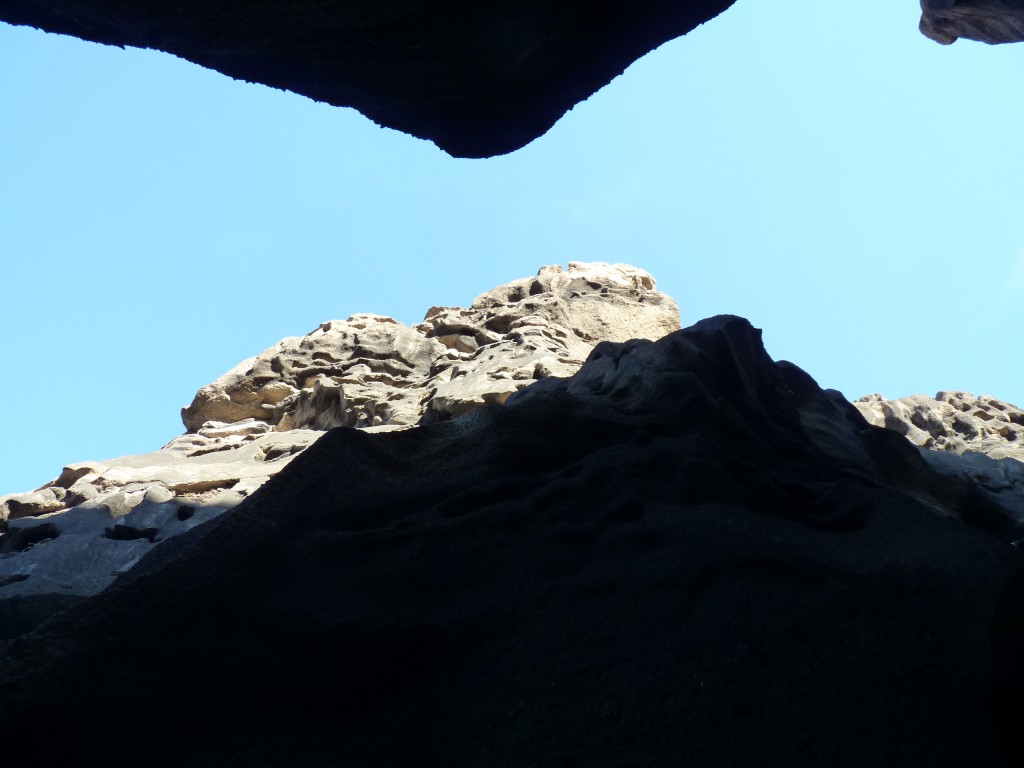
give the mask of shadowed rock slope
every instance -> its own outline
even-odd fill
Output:
[[[571,262],[567,268],[543,266],[535,276],[512,281],[479,295],[469,307],[431,307],[422,323],[410,327],[382,315],[361,314],[324,323],[304,337],[290,337],[240,364],[200,391],[182,414],[188,432],[152,453],[69,464],[54,481],[32,492],[0,496],[0,638],[20,634],[51,611],[50,606],[28,613],[10,599],[28,595],[58,595],[65,601],[98,593],[155,547],[237,505],[331,427],[388,430],[452,419],[490,403],[501,404],[513,393],[546,377],[573,375],[600,340],[655,339],[680,328],[677,303],[658,290],[651,274],[630,265]]]
[[[252,0],[242,3],[219,0],[180,0],[174,2],[95,0],[0,0],[0,20],[114,45],[160,49],[236,78],[286,89],[332,105],[353,107],[376,122],[432,141],[455,156],[480,157],[512,152],[546,132],[565,112],[619,75],[629,64],[665,42],[686,33],[730,7],[732,0],[562,0],[557,1],[383,0],[360,2],[337,0]]]
[[[659,340],[599,344],[575,377],[546,380],[460,419],[395,433],[332,429],[235,510],[159,549],[112,588],[1,647],[0,700],[7,735],[0,757],[11,768],[75,762],[85,744],[111,766],[524,766],[920,766],[953,768],[1021,765],[1016,727],[1024,713],[1022,554],[1006,542],[1020,534],[1022,511],[987,505],[928,468],[914,447],[893,432],[868,425],[855,408],[790,364],[772,362],[746,320],[720,316]]]
[[[901,434],[917,447],[922,457],[932,470],[949,478],[958,478],[975,496],[987,498],[1001,506],[1024,510],[1024,409],[988,395],[977,397],[967,392],[939,391],[934,399],[920,394],[889,401],[876,393],[861,398],[853,403],[868,422]]]

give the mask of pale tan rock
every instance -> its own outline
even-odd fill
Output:
[[[153,504],[192,503],[217,497],[225,504],[236,503],[254,490],[324,431],[337,426],[379,430],[400,428],[456,417],[488,404],[502,404],[512,394],[540,379],[575,374],[599,341],[622,341],[632,338],[656,339],[679,328],[679,312],[674,300],[657,291],[654,278],[643,270],[624,264],[570,262],[567,271],[559,266],[543,266],[534,277],[516,280],[479,295],[468,307],[431,307],[423,322],[411,328],[382,315],[360,314],[324,323],[305,337],[287,337],[259,355],[246,359],[200,391],[181,415],[188,431],[154,453],[67,465],[57,479],[32,493],[0,496],[0,519],[54,515],[79,506],[103,511],[113,519],[124,518],[145,501]]]
[[[934,398],[918,395],[891,400],[874,393],[853,403],[869,423],[898,432],[916,445],[926,463],[941,475],[960,479],[978,497],[1007,510],[1024,510],[1024,409],[986,395],[979,397],[960,391],[940,391]]]
[[[383,432],[461,416],[488,404],[503,404],[512,394],[542,378],[574,375],[598,342],[643,338],[656,339],[679,328],[679,311],[674,301],[658,291],[650,274],[629,265],[573,262],[566,271],[557,266],[542,267],[535,277],[514,281],[478,296],[468,308],[432,307],[423,322],[411,328],[383,315],[360,314],[324,323],[305,337],[287,337],[259,355],[244,360],[214,382],[202,388],[181,415],[188,431],[156,452],[67,466],[56,480],[31,493],[0,497],[0,519],[13,518],[20,531],[40,524],[53,542],[0,564],[0,579],[36,567],[46,578],[12,582],[6,594],[65,590],[87,595],[109,583],[114,574],[131,568],[153,542],[183,531],[240,503],[319,437],[324,430],[342,426]],[[94,565],[75,571],[76,558]]]
[[[658,338],[679,328],[679,312],[674,300],[658,292],[652,275],[631,265],[571,262],[567,271],[558,266],[542,267],[535,277],[517,280],[479,295],[468,308],[431,307],[423,323],[411,328],[383,315],[361,314],[324,323],[306,337],[285,339],[259,355],[248,359],[202,390],[181,414],[189,432],[225,438],[224,429],[240,432],[239,424],[263,423],[276,432],[309,428],[401,426],[455,417],[489,403],[501,403],[515,391],[542,377],[573,375],[599,341],[622,341],[632,338]]]
[[[870,423],[899,432],[920,448],[963,454],[971,451],[985,454],[994,459],[1012,458],[1024,463],[1024,409],[986,395],[975,397],[972,393],[956,391],[941,391],[933,398],[921,395],[889,400],[877,394],[867,395],[853,403]]]
[[[436,363],[431,395],[425,403],[424,421],[441,420],[465,414],[488,403],[504,403],[508,396],[535,381],[550,376],[570,376],[578,370],[599,341],[623,341],[633,338],[657,339],[679,328],[679,312],[674,300],[656,291],[655,280],[646,272],[630,265],[570,262],[568,272],[557,266],[541,267],[536,277],[514,281],[478,296],[469,309],[432,307],[420,328],[449,346],[449,355]]]
[[[315,384],[343,386],[348,415],[333,419],[331,426],[360,426],[374,424],[374,418],[414,424],[419,418],[418,403],[408,401],[401,390],[427,378],[434,360],[445,351],[440,343],[388,317],[360,313],[345,320],[328,321],[303,338],[286,338],[261,354],[244,361],[216,381],[200,390],[191,404],[181,412],[183,420],[189,432],[198,432],[208,421],[231,422],[252,419],[276,426],[286,414],[292,414],[291,428],[303,428],[304,422],[293,419],[303,390],[308,390],[310,395]],[[306,409],[305,415],[315,422]]]

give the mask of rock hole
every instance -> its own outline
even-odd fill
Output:
[[[193,517],[196,511],[194,507],[188,506],[180,506],[177,511],[176,516],[178,520],[183,522],[188,520]]]
[[[505,335],[509,332],[512,320],[512,318],[505,316],[496,316],[488,319],[485,323],[485,327],[489,330],[500,335]]]
[[[342,362],[341,359],[335,357],[327,352],[321,351],[313,352],[312,358],[313,360],[330,363],[337,363]]]
[[[529,291],[529,295],[534,296],[543,293],[544,289],[540,282],[536,280],[534,280],[531,285]]]
[[[30,527],[9,529],[0,542],[0,553],[15,552],[23,552],[37,545],[57,538],[61,532],[55,523],[45,523]]]
[[[0,577],[0,588],[2,588],[12,584],[21,582],[27,580],[30,576],[27,574],[11,574]]]
[[[105,533],[106,538],[113,540],[126,541],[145,539],[152,543],[156,543],[159,530],[154,527],[139,529],[129,525],[122,524],[106,528]]]

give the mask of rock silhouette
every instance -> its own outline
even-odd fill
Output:
[[[71,761],[90,743],[109,765],[421,765],[1010,766],[1019,764],[1024,608],[1021,553],[1007,542],[1019,533],[1021,510],[993,509],[931,470],[914,447],[899,434],[869,425],[854,407],[791,364],[771,361],[749,322],[726,315],[652,341],[601,343],[573,378],[549,378],[462,418],[395,433],[333,428],[234,510],[160,547],[110,589],[5,644],[0,693],[7,732],[3,764],[19,767]],[[128,713],[114,730],[110,712]]]
[[[354,3],[335,0],[251,0],[243,4],[215,0],[180,0],[173,5],[147,0],[119,4],[108,0],[0,0],[0,20],[112,45],[159,49],[236,78],[289,90],[332,105],[353,107],[379,124],[431,140],[453,156],[484,157],[515,151],[547,131],[564,113],[618,76],[633,62],[664,43],[686,33],[730,7],[732,0],[624,0],[537,2],[470,2],[466,0],[381,0]]]

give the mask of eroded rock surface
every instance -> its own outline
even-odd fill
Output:
[[[543,267],[536,276],[514,281],[480,295],[468,308],[432,307],[423,323],[409,327],[383,315],[361,314],[324,323],[306,337],[285,339],[254,358],[247,359],[201,391],[181,415],[189,431],[154,453],[68,465],[57,479],[34,492],[0,496],[0,520],[7,532],[0,536],[0,598],[48,593],[79,596],[97,593],[136,564],[147,547],[184,532],[240,503],[331,427],[386,430],[442,421],[471,412],[489,403],[502,403],[513,393],[543,378],[575,374],[599,341],[660,337],[679,328],[679,309],[673,300],[658,291],[649,273],[627,265],[572,262],[566,271],[557,266]]]
[[[871,425],[836,392],[823,391],[797,366],[771,361],[748,322],[720,316],[659,340],[599,344],[574,378],[548,378],[461,419],[400,431],[331,430],[232,512],[167,544],[96,598],[80,603],[30,633],[0,644],[0,705],[8,734],[2,758],[10,768],[71,764],[96,734],[109,732],[109,702],[152,723],[184,723],[155,750],[151,727],[124,727],[102,745],[107,764],[162,766],[244,764],[250,766],[594,766],[687,765],[794,767],[1006,768],[1023,764],[1018,726],[1024,713],[1024,556],[1008,542],[1022,529],[1022,510],[997,510],[930,468],[905,438]]]
[[[26,595],[54,594],[69,597],[85,597],[106,589],[118,575],[134,567],[153,546],[189,530],[236,506],[321,435],[308,429],[272,434],[263,424],[251,439],[241,440],[243,425],[211,425],[196,434],[182,436],[158,451],[99,462],[83,462],[67,466],[59,478],[36,492],[0,497],[0,509],[9,517],[4,524],[5,533],[0,538],[0,601]]]
[[[947,477],[959,479],[968,492],[1001,506],[1024,510],[1024,409],[987,395],[976,397],[969,392],[941,391],[934,398],[918,395],[891,400],[874,393],[853,402],[868,422],[901,434],[917,447],[925,460],[934,470]]]
[[[956,391],[941,391],[933,398],[921,395],[889,400],[878,394],[867,395],[853,403],[870,423],[899,432],[919,447],[962,454],[969,451],[984,453],[994,459],[1013,458],[1024,463],[1024,409],[987,395],[976,397],[972,393]]]
[[[922,12],[920,28],[924,35],[942,44],[951,44],[960,38],[964,38],[993,44],[1019,42],[1024,41],[1024,0],[921,0]]]
[[[657,291],[655,281],[647,272],[628,265],[572,262],[566,272],[559,266],[542,267],[535,277],[517,280],[478,296],[469,307],[431,307],[423,323],[410,328],[389,317],[367,314],[327,322],[303,338],[287,338],[262,353],[243,362],[201,391],[181,415],[187,429],[195,432],[206,422],[254,419],[278,429],[306,428],[403,426],[440,421],[472,411],[488,402],[502,403],[511,393],[547,376],[568,376],[578,370],[597,342],[660,337],[679,328],[679,309],[672,299]]]
[[[633,61],[724,11],[733,0],[628,0],[536,2],[470,2],[466,0],[375,0],[368,2],[333,0],[253,0],[241,3],[218,0],[179,0],[172,4],[150,0],[0,0],[0,20],[114,45],[161,49],[233,77],[298,92],[318,101],[355,108],[378,123],[431,140],[453,155],[479,157],[512,152],[547,131],[565,112],[619,75]]]

